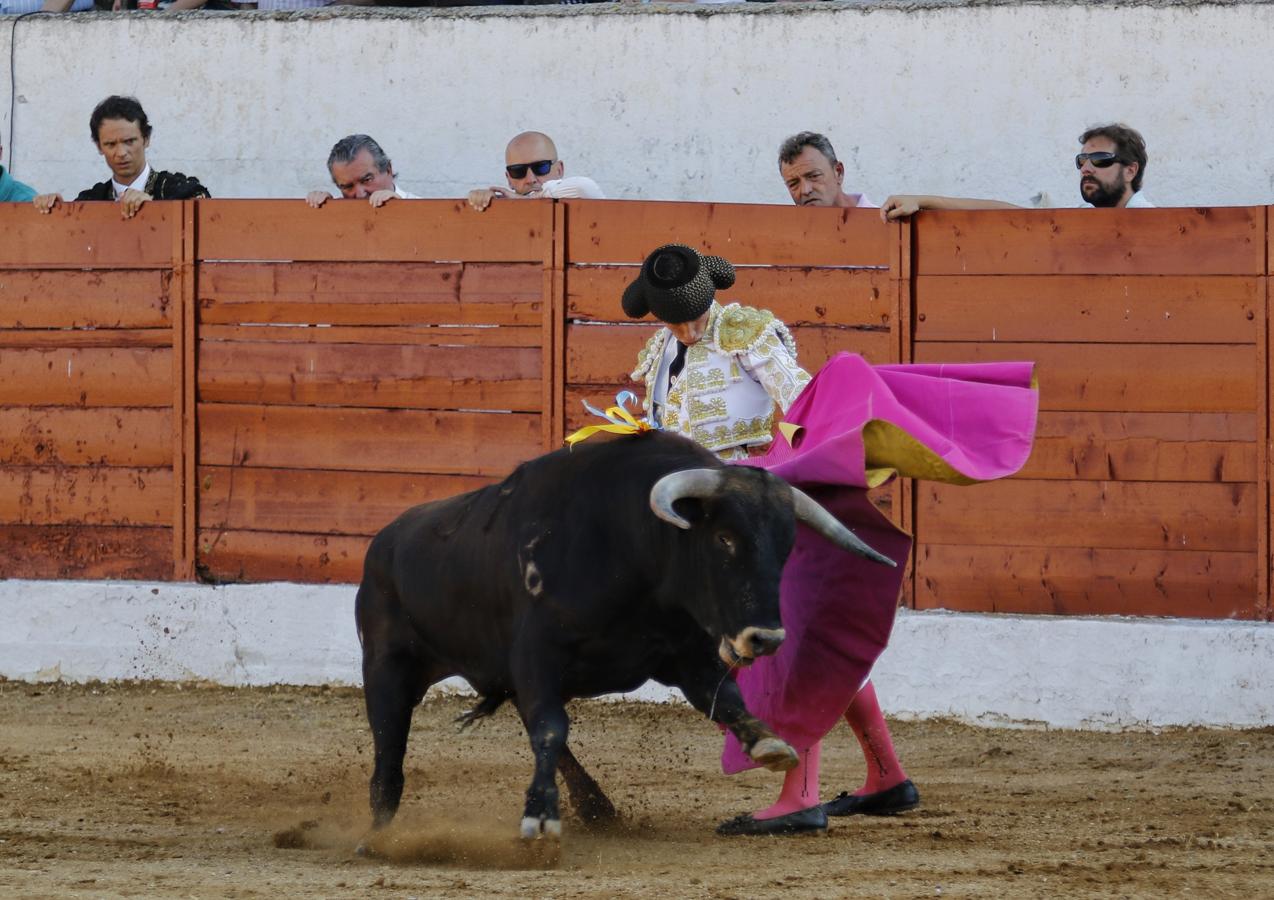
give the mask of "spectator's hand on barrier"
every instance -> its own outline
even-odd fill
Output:
[[[484,211],[496,197],[502,197],[506,198],[517,195],[507,189],[494,186],[489,189],[480,189],[471,191],[468,196],[469,205],[476,211]]]
[[[333,196],[326,191],[320,190],[313,190],[306,195],[305,202],[311,207],[317,209],[324,205]]]
[[[61,195],[56,193],[39,194],[33,198],[33,204],[40,213],[47,214],[62,201]]]
[[[146,201],[153,199],[150,195],[140,190],[130,188],[124,192],[119,201],[121,206],[122,217],[126,219],[131,218],[137,213]]]
[[[883,222],[888,222],[913,215],[922,208],[919,196],[911,195],[893,195],[887,199],[880,209],[881,218]]]
[[[374,208],[378,208],[397,196],[396,192],[392,190],[382,189],[374,192],[370,195],[369,200],[370,205]]]

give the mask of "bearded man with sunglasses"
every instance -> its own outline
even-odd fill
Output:
[[[1080,174],[1080,194],[1084,203],[1096,208],[1153,208],[1154,204],[1139,194],[1147,162],[1146,144],[1139,132],[1121,122],[1092,127],[1080,135],[1081,150],[1075,158],[1075,165]],[[907,217],[922,209],[962,209],[1021,208],[1016,205],[1002,201],[922,195],[897,195],[889,197],[881,209],[881,219],[886,222]]]
[[[1143,138],[1137,131],[1123,124],[1114,123],[1089,129],[1080,137],[1081,151],[1076,157],[1075,164],[1080,173],[1080,193],[1085,202],[1097,208],[1150,208],[1154,205],[1139,194],[1147,161],[1146,145]]]
[[[604,194],[592,179],[581,176],[565,177],[564,165],[551,138],[541,132],[524,132],[514,137],[506,148],[506,177],[508,189],[498,186],[470,191],[467,201],[475,211],[484,211],[495,198],[557,198],[605,199]]]

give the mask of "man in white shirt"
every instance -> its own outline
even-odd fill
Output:
[[[1136,130],[1122,123],[1111,123],[1087,129],[1080,137],[1081,150],[1075,158],[1075,165],[1080,174],[1080,194],[1084,204],[1097,208],[1153,208],[1153,204],[1140,193],[1147,161],[1145,140]],[[888,221],[909,216],[922,209],[956,209],[1019,208],[1014,204],[1001,201],[922,195],[896,195],[889,198],[881,209],[882,220]]]
[[[345,199],[367,199],[372,207],[378,208],[393,199],[420,199],[416,196],[398,188],[392,162],[373,138],[364,134],[354,134],[343,138],[333,146],[328,159],[328,169],[334,183]],[[319,208],[333,196],[326,190],[314,190],[306,196],[308,206]]]
[[[818,133],[806,131],[791,136],[782,143],[779,150],[779,165],[780,173],[793,200],[796,205],[847,208],[876,208],[874,204],[862,193],[846,193],[843,188],[844,166],[837,158],[835,151],[827,137]]]
[[[508,189],[498,186],[470,191],[467,200],[473,209],[480,212],[486,209],[495,198],[533,198],[542,197],[562,199],[572,198],[605,199],[601,190],[591,178],[581,176],[565,177],[564,162],[558,157],[556,145],[547,135],[539,132],[524,132],[514,137],[506,147],[506,177]]]

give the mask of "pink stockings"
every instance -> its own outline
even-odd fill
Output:
[[[903,782],[907,777],[896,756],[891,737],[879,705],[873,685],[868,680],[855,696],[843,715],[859,742],[865,758],[867,772],[864,784],[854,795],[864,795],[886,790]],[[819,780],[821,749],[821,741],[802,753],[797,767],[787,772],[779,798],[773,805],[753,814],[755,819],[773,818],[811,807],[819,803]]]

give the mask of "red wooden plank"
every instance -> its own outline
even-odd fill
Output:
[[[1176,275],[1263,275],[1265,234],[1261,207],[1221,207],[1190,209],[930,211],[918,216],[914,224],[916,239],[915,264],[918,275],[1012,275],[1043,274]]]
[[[199,460],[202,465],[246,465],[271,468],[324,469],[503,476],[519,463],[539,454],[542,438],[538,415],[464,412],[425,412],[413,410],[251,406],[200,404]]]
[[[917,540],[925,543],[991,546],[1036,546],[1255,552],[1258,532],[1256,486],[1252,484],[1044,481],[1009,480],[962,488],[930,482],[917,483]]]
[[[736,284],[731,288],[720,292],[718,299],[723,303],[735,302],[771,311],[788,325],[862,325],[887,330],[892,327],[895,299],[889,294],[891,282],[887,271],[865,269],[765,267],[736,267]],[[623,291],[640,269],[633,266],[576,266],[568,271],[568,310],[572,318],[599,321],[628,321],[619,304]]]
[[[38,269],[28,271],[0,269],[0,328],[133,328],[164,327],[168,325],[170,272],[153,270],[60,270]]]
[[[167,468],[50,467],[2,466],[0,470],[0,524],[53,525],[171,525],[173,472]]]
[[[0,349],[97,348],[154,348],[172,346],[172,332],[170,328],[141,329],[107,329],[92,328],[82,329],[0,330]]]
[[[670,242],[686,243],[708,253],[722,256],[736,265],[857,266],[888,267],[891,229],[881,222],[876,210],[813,208],[761,205],[611,201],[568,201],[569,213],[567,232],[568,264],[640,263],[653,249]]]
[[[917,547],[916,607],[982,612],[1080,615],[1175,616],[1213,618],[1259,618],[1255,595],[1257,560],[1255,553],[1178,550],[923,545]]]
[[[1254,343],[1259,329],[1260,300],[1256,278],[1243,276],[1053,276],[929,276],[916,279],[916,339],[920,341],[1021,341],[1115,343]]]
[[[171,578],[173,569],[171,529],[154,527],[52,526],[0,525],[0,578],[59,579],[117,579],[166,580]]]
[[[172,363],[170,349],[115,349],[85,348],[48,350],[37,349],[7,350],[0,356],[0,405],[29,406],[57,405],[78,406],[126,406],[139,407],[170,406],[172,399]]]
[[[439,347],[392,345],[204,342],[200,351],[199,398],[206,402],[222,402],[449,409],[484,409],[538,412],[541,403],[540,348],[495,349],[484,347]]]
[[[1042,412],[1039,419],[1031,456],[1020,475],[1030,479],[1067,479],[1136,481],[1255,482],[1258,478],[1256,416],[1251,413],[1132,413]]]
[[[0,260],[0,269],[63,268],[67,269],[132,268],[172,268],[172,230],[181,217],[181,203],[152,201],[145,204],[133,219],[123,220],[119,205],[103,202],[63,203],[48,214],[41,214],[30,204],[0,204],[0,234],[4,235],[4,252]]]
[[[266,341],[280,343],[388,344],[442,347],[537,348],[541,346],[541,329],[537,327],[503,326],[437,326],[419,325],[397,326],[319,326],[276,324],[232,325],[204,325],[198,330],[201,342],[241,342]]]
[[[389,473],[269,469],[205,466],[199,468],[199,527],[206,529],[248,530],[321,534],[372,535],[411,506],[463,493],[491,483],[492,478]]]
[[[1257,361],[1254,345],[1198,345],[987,343],[932,342],[915,344],[916,362],[1036,361],[1041,409],[1129,412],[1252,412],[1256,406]]]
[[[205,323],[257,322],[374,325],[436,324],[541,326],[543,299],[541,295],[542,266],[530,264],[433,263],[205,263],[200,270],[200,318]]]
[[[356,583],[361,579],[363,560],[370,538],[327,535],[283,534],[260,532],[201,530],[197,542],[197,571],[204,580],[220,582],[249,582],[282,581],[305,583]]]
[[[543,245],[552,239],[552,201],[497,203],[483,213],[474,212],[464,200],[395,201],[375,210],[365,201],[331,200],[318,210],[308,208],[299,200],[202,200],[198,202],[198,256],[199,260],[416,261],[452,260],[498,262],[540,262],[544,258]]]
[[[172,415],[170,409],[71,408],[14,406],[0,409],[0,466],[36,465],[156,467],[171,464]]]

